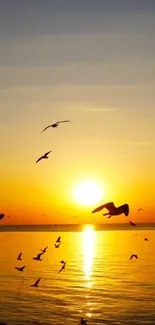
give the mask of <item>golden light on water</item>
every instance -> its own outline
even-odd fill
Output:
[[[85,273],[85,279],[89,281],[87,284],[88,287],[90,287],[92,286],[92,282],[90,280],[92,273],[93,256],[94,254],[94,230],[93,226],[85,226],[84,230],[83,231],[83,244],[84,262],[84,267],[83,269]]]

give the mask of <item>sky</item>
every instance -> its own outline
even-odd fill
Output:
[[[155,185],[155,95],[154,91],[155,85],[155,1],[142,1],[103,1],[78,1],[2,0],[0,6],[0,140],[1,155],[0,172],[1,176],[0,211],[10,217],[3,220],[0,224],[31,224],[111,222],[99,214],[92,215],[91,211],[96,205],[84,206],[76,201],[73,195],[73,190],[77,184],[87,180],[102,187],[103,195],[97,205],[112,201],[117,205],[129,203],[132,219],[137,222],[155,222],[155,205],[154,201]],[[41,134],[41,130],[48,125],[63,119],[71,120],[70,123],[61,124],[57,129],[52,128]],[[36,165],[37,158],[52,149],[48,160],[43,160]],[[123,216],[115,218],[115,222],[126,222]],[[145,208],[143,212],[137,213],[139,207]]]

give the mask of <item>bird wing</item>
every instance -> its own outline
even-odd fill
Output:
[[[35,285],[38,285],[39,281],[40,283],[41,278],[39,278],[35,283]]]
[[[56,123],[61,123],[70,122],[70,120],[61,120],[63,121],[59,121]]]
[[[59,271],[58,274],[64,269],[64,264]]]
[[[22,255],[22,251],[18,256],[19,260],[20,259]]]
[[[50,152],[51,154],[52,150],[50,151],[45,153],[44,156],[45,158]]]
[[[5,214],[1,213],[0,216],[0,220],[4,218]]]
[[[37,258],[40,258],[44,253],[43,252],[38,254],[37,253]]]
[[[138,211],[143,211],[143,209],[141,208],[139,208]]]
[[[43,160],[43,156],[42,156],[39,158],[38,159],[36,162],[36,163],[40,161],[42,158]]]
[[[113,202],[108,202],[110,203],[107,203],[103,205],[100,206],[92,211],[92,213],[98,212],[102,210],[104,208],[105,208],[109,211],[114,208],[115,208],[115,206]]]
[[[52,126],[53,125],[49,125],[43,129],[40,134],[42,133],[46,130]]]
[[[129,220],[129,221],[132,226],[136,226],[137,225],[133,222]]]
[[[128,216],[129,214],[129,205],[128,204],[124,204],[123,206],[122,204],[123,213],[124,211],[125,216]]]

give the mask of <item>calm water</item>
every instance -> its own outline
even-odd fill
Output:
[[[125,325],[132,324],[155,324],[155,230],[151,229],[139,230],[131,227],[130,230],[95,231],[87,226],[83,232],[71,231],[67,232],[53,231],[21,231],[0,231],[0,321],[4,321],[10,324],[48,324],[80,324],[80,318],[83,317],[88,320],[88,324],[121,324]],[[40,250],[40,249],[48,245],[48,249],[43,256],[43,261],[36,261],[32,259]],[[54,246],[55,241],[58,236],[62,236],[62,243],[57,250]],[[60,262],[63,258],[67,263],[65,269],[59,275],[58,272],[61,266]],[[30,287],[40,276],[41,278],[40,284],[38,288]],[[18,272],[13,266],[27,266],[23,272]],[[130,255],[134,253],[139,255],[139,260],[129,260]],[[16,258],[21,250],[23,253],[23,261],[17,261]],[[144,237],[148,237],[149,241],[144,241]]]

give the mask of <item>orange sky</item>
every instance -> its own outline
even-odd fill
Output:
[[[130,204],[131,216],[136,222],[155,222],[155,205],[154,201],[155,185],[155,146],[155,97],[154,93],[155,79],[155,67],[154,56],[155,52],[153,27],[155,12],[148,7],[135,10],[134,5],[129,9],[125,7],[118,9],[101,5],[96,5],[95,12],[93,7],[83,9],[81,1],[77,10],[68,6],[66,1],[66,10],[48,4],[49,8],[40,5],[33,10],[29,3],[23,8],[4,7],[5,19],[0,19],[1,46],[0,63],[1,88],[0,105],[1,188],[0,195],[0,212],[12,216],[3,220],[0,224],[23,224],[30,223],[35,224],[93,222],[113,222],[105,219],[101,214],[91,215],[94,204],[85,207],[75,201],[73,197],[73,189],[77,183],[87,179],[93,179],[93,182],[101,185],[104,195],[97,204],[114,201],[116,205],[126,203]],[[40,135],[41,130],[47,125],[63,119],[68,119],[72,122],[61,125],[56,129],[49,129]],[[36,159],[48,150],[52,150],[48,160],[35,163]],[[114,222],[125,222],[124,216],[116,217]],[[144,208],[144,212],[136,213],[139,207]],[[28,27],[26,16],[31,13]],[[148,215],[151,210],[152,214]]]

